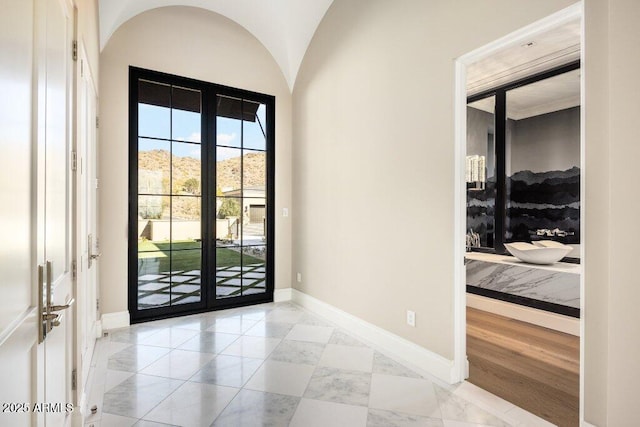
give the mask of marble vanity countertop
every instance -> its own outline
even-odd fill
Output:
[[[503,264],[529,268],[533,268],[557,272],[576,274],[580,274],[582,270],[581,264],[564,263],[560,262],[548,265],[543,265],[527,263],[523,262],[512,256],[477,252],[465,252],[465,259],[480,261]]]

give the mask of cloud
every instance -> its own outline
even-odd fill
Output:
[[[176,137],[175,140],[178,141],[190,142],[194,142],[198,143],[201,142],[201,133],[199,132],[195,132],[190,135],[190,136],[186,138],[182,137]]]
[[[216,151],[217,151],[216,155],[217,161],[220,161],[240,156],[240,150],[235,148],[221,147],[217,147]]]
[[[220,145],[231,145],[231,142],[235,140],[237,136],[235,132],[230,134],[221,133],[217,134],[217,144]]]

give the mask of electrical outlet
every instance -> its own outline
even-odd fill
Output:
[[[415,327],[415,312],[410,310],[407,310],[406,315],[406,320],[408,325],[414,327]]]
[[[301,283],[302,281],[302,274],[298,272],[296,278],[298,283]]]
[[[283,208],[282,211],[282,215],[283,217],[287,217],[289,216],[289,212],[288,208]]]

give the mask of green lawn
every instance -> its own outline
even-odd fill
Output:
[[[184,271],[197,270],[201,269],[200,250],[200,242],[190,240],[188,241],[178,241],[171,244],[167,242],[139,241],[138,248],[139,253],[138,270],[139,275],[170,271],[176,271],[180,270]],[[217,267],[240,266],[241,262],[240,252],[225,248],[217,248],[216,253],[216,263]],[[244,254],[242,260],[244,264],[255,264],[264,263],[264,260]]]

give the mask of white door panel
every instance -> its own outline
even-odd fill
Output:
[[[33,303],[31,295],[32,273],[31,265],[32,259],[31,231],[33,218],[32,207],[32,134],[31,121],[33,104],[32,100],[34,9],[33,1],[25,0],[9,0],[7,4],[3,3],[3,12],[0,16],[0,66],[0,139],[0,276],[0,336],[10,331]]]
[[[76,175],[77,243],[76,259],[78,260],[77,293],[77,325],[77,360],[78,378],[80,401],[87,380],[97,332],[96,328],[97,312],[96,304],[97,258],[92,259],[92,255],[97,254],[96,199],[96,133],[96,94],[94,82],[87,63],[87,55],[82,43],[79,47],[79,60],[80,77],[78,85],[78,137],[76,143],[78,162]]]
[[[3,11],[0,15],[0,71],[0,167],[0,382],[0,404],[18,404],[0,412],[0,425],[15,426],[27,426],[36,421],[30,405],[39,398],[37,375],[44,370],[40,363],[42,350],[37,341],[36,310],[34,262],[35,234],[32,229],[36,216],[32,203],[35,181],[33,175],[33,120],[34,92],[33,88],[34,66],[34,56],[35,4],[33,0],[9,0],[3,2]]]
[[[71,84],[70,50],[73,25],[73,14],[67,3],[56,0],[5,0],[0,18],[0,51],[7,54],[0,55],[0,144],[0,298],[0,404],[13,405],[0,409],[0,426],[64,426],[69,420],[71,354],[69,348],[73,332],[70,312],[60,319],[60,325],[52,328],[44,342],[38,343],[42,314],[39,302],[49,299],[53,305],[62,305],[72,297],[70,266],[72,224],[70,214],[71,187],[68,160],[71,138],[69,130],[71,114],[70,104]],[[39,280],[38,266],[44,266],[47,260],[52,261],[52,281]],[[51,292],[44,294],[45,282],[50,285]]]
[[[39,348],[35,332],[37,311],[33,308],[27,316],[0,347],[0,377],[5,385],[12,385],[0,387],[0,403],[5,404],[16,404],[12,407],[0,408],[4,410],[0,416],[0,425],[21,427],[35,424],[35,414],[32,410],[32,403],[37,393],[33,386],[36,382],[33,376],[38,374],[38,370],[34,369],[33,362],[38,359]]]
[[[71,249],[71,170],[69,162],[71,150],[71,114],[70,101],[72,77],[71,50],[73,30],[71,10],[66,3],[58,0],[47,0],[47,22],[46,39],[47,47],[46,72],[47,78],[46,101],[46,116],[45,223],[45,257],[52,269],[48,274],[51,305],[63,306],[72,300],[72,293],[70,265]],[[46,426],[64,426],[70,418],[66,405],[73,402],[71,394],[71,377],[72,355],[71,348],[73,333],[72,308],[53,312],[58,315],[57,323],[47,334],[45,342],[45,401],[53,405],[53,409],[45,412]]]

